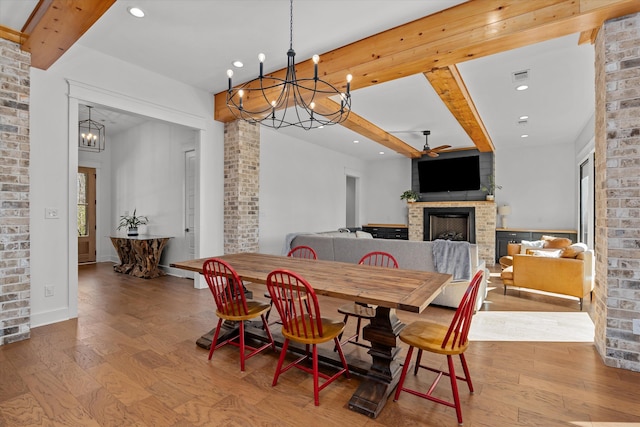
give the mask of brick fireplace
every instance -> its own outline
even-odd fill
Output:
[[[425,218],[425,211],[430,212],[457,213],[465,211],[469,212],[473,212],[473,229],[469,234],[475,237],[475,242],[478,246],[478,252],[480,260],[484,260],[487,266],[493,266],[495,262],[495,240],[496,218],[496,206],[494,201],[444,201],[442,202],[422,202],[408,203],[409,211],[409,240],[421,241],[427,239],[425,236],[425,220],[429,221],[429,217]],[[468,239],[472,241],[473,237]]]

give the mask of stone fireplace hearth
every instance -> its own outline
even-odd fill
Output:
[[[409,240],[419,241],[426,240],[425,235],[425,210],[430,211],[432,210],[437,211],[443,208],[443,212],[448,211],[452,212],[467,211],[473,210],[474,214],[474,228],[469,239],[471,242],[475,237],[475,242],[478,246],[478,252],[480,260],[484,260],[487,266],[493,266],[495,263],[495,248],[496,208],[495,202],[491,201],[444,201],[442,202],[422,202],[408,203],[409,211],[409,219],[408,224]]]

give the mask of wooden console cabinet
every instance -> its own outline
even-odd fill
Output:
[[[512,242],[519,243],[523,240],[531,241],[540,240],[543,235],[549,235],[557,237],[569,238],[573,243],[577,243],[577,232],[574,230],[537,230],[515,229],[496,229],[496,262],[503,256],[507,255],[507,245]]]
[[[362,230],[366,232],[371,233],[374,238],[408,240],[408,226],[401,224],[368,224],[362,226]]]

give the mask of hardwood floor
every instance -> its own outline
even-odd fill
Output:
[[[372,419],[347,409],[347,403],[360,379],[339,379],[320,393],[320,407],[314,407],[311,376],[295,370],[284,373],[276,387],[270,387],[278,355],[270,351],[249,359],[245,373],[240,372],[237,348],[226,346],[216,351],[211,362],[207,361],[207,351],[194,345],[196,340],[215,325],[213,302],[209,290],[194,290],[190,280],[166,276],[148,281],[113,272],[110,262],[79,267],[79,318],[32,329],[32,339],[0,347],[0,426],[352,426],[457,426],[455,410],[403,393],[398,403],[390,399],[378,418]],[[592,343],[502,342],[472,342],[466,354],[476,392],[471,396],[463,383],[460,388],[465,426],[640,426],[640,374],[604,366]],[[510,289],[505,297],[497,277],[490,278],[493,287],[482,310],[577,311],[576,301]],[[399,318],[407,323],[421,316],[449,323],[453,310],[432,306],[419,316],[399,311]],[[335,310],[343,301],[322,298],[324,315],[339,317]],[[347,344],[347,355],[367,357],[365,349]],[[421,371],[417,378],[410,375],[407,382],[429,382],[429,374]],[[450,387],[445,380],[438,388],[440,395],[449,399]],[[259,299],[265,290],[259,285],[250,285]],[[443,356],[427,355],[436,364],[446,363]]]

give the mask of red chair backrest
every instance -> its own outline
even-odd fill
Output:
[[[315,251],[311,247],[302,245],[292,248],[286,256],[290,257],[309,259],[317,259],[317,255]]]
[[[272,300],[281,318],[283,329],[289,333],[305,338],[314,338],[323,336],[321,316],[317,297],[314,290],[306,280],[296,273],[282,269],[278,269],[271,272],[267,278],[267,287]]]
[[[462,346],[466,344],[469,331],[476,304],[478,291],[483,275],[483,271],[481,270],[475,274],[462,298],[450,325],[447,333],[444,338],[441,348],[445,349],[448,345],[452,349]]]
[[[248,311],[243,283],[235,271],[227,262],[216,258],[206,259],[203,265],[203,274],[211,291],[217,307],[218,311],[227,315],[246,315]]]
[[[386,252],[378,251],[374,251],[364,255],[359,262],[359,264],[366,265],[382,267],[393,268],[398,268],[398,263],[396,259],[390,254]]]

